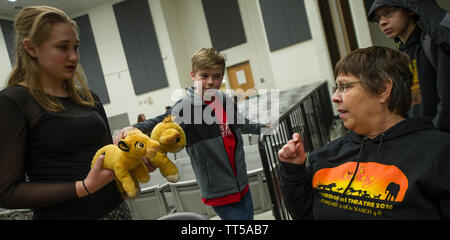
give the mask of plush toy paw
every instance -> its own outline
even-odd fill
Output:
[[[160,143],[150,138],[149,138],[147,142],[146,143],[146,151],[145,156],[149,159],[154,158],[159,150],[160,144]]]
[[[137,190],[139,189],[135,189],[134,191],[127,192],[127,196],[131,198],[132,198],[136,197],[139,191]]]
[[[179,174],[174,174],[176,175],[171,175],[166,177],[167,180],[172,183],[178,182],[178,181],[180,178]]]

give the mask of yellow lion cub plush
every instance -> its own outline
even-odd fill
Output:
[[[147,168],[141,159],[145,156],[150,159],[155,157],[160,144],[141,132],[142,131],[135,129],[137,130],[130,131],[124,139],[120,140],[117,146],[112,144],[106,145],[97,151],[92,161],[91,168],[92,168],[95,162],[101,154],[105,154],[103,165],[103,167],[113,170],[116,176],[116,183],[123,197],[128,196],[132,198],[136,196],[140,190],[139,183],[144,183],[150,181],[150,176]]]
[[[186,146],[186,137],[184,132],[182,128],[174,121],[170,114],[165,117],[163,121],[157,124],[152,130],[150,138],[156,141],[160,144],[159,149],[155,157],[149,160],[155,167],[159,168],[161,173],[168,181],[173,183],[178,181],[180,177],[179,174],[178,169],[174,163],[167,157],[167,152],[175,153],[179,151]]]

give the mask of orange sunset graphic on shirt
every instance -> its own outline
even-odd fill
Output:
[[[355,177],[351,185],[348,189],[345,195],[364,197],[368,199],[376,199],[380,200],[401,202],[405,195],[408,185],[408,180],[401,170],[399,170],[396,166],[383,164],[372,162],[361,163],[360,164]],[[349,183],[356,168],[356,162],[349,162],[334,168],[328,168],[322,169],[316,172],[313,178],[313,187],[317,189],[328,190],[338,193],[342,193]]]
[[[354,173],[357,163],[355,162],[348,162],[333,168],[326,168],[318,170],[314,175],[312,183],[313,187],[321,197],[320,202],[326,205],[347,210],[375,216],[381,216],[386,211],[392,210],[403,201],[408,187],[408,180],[402,171],[395,166],[391,165],[386,165],[374,162],[360,163],[356,174]],[[343,196],[343,194],[354,174],[354,179]]]
[[[387,211],[391,211],[399,207],[404,198],[408,188],[408,180],[402,171],[395,166],[391,165],[386,165],[374,162],[360,163],[357,172],[355,172],[357,162],[348,162],[333,168],[326,168],[318,170],[314,175],[312,183],[313,187],[320,196],[320,203],[333,207],[369,215],[378,216],[382,215]],[[347,187],[354,173],[355,174],[354,179],[349,187]],[[343,194],[346,188],[348,190]]]

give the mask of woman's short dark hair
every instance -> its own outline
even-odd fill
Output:
[[[338,62],[335,67],[335,75],[352,75],[359,78],[364,88],[375,94],[380,94],[385,90],[387,81],[392,80],[392,88],[391,95],[388,101],[388,109],[393,112],[402,116],[406,116],[412,102],[411,90],[413,75],[410,68],[410,60],[409,56],[399,51],[383,47],[374,46],[373,47],[358,49],[353,51]]]

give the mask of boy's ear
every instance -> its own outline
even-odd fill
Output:
[[[31,57],[35,58],[36,56],[36,50],[34,46],[29,38],[24,38],[24,40],[22,42],[23,45],[25,50]]]
[[[190,72],[191,78],[194,82],[195,79],[195,75],[194,71],[191,70]]]

